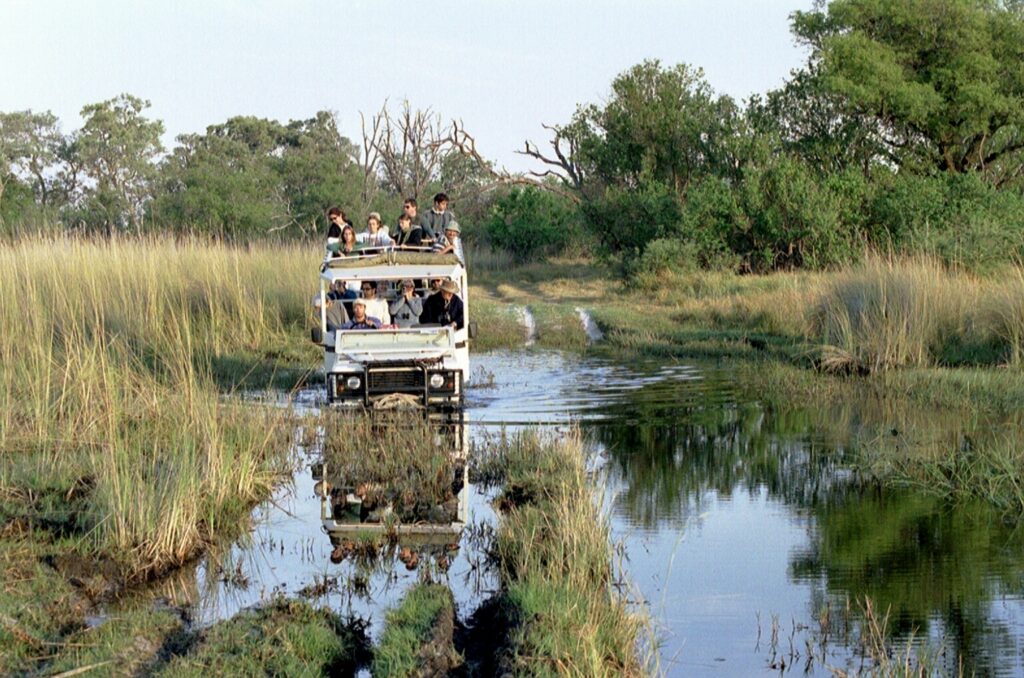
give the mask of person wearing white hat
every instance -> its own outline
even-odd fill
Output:
[[[445,227],[444,233],[437,239],[434,245],[434,251],[439,254],[454,253],[460,262],[465,264],[465,261],[461,239],[461,229],[457,221],[451,220]]]
[[[375,317],[367,316],[366,311],[366,300],[362,299],[355,299],[352,303],[353,312],[352,317],[349,321],[342,325],[340,329],[345,330],[362,330],[379,329],[382,325],[381,321]]]
[[[435,294],[424,301],[422,314],[420,320],[422,324],[449,325],[461,330],[464,325],[464,304],[457,294],[458,288],[455,282],[449,279],[442,282],[439,293]]]

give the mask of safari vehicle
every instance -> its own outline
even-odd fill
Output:
[[[328,398],[331,403],[368,408],[386,406],[398,399],[432,410],[449,411],[462,408],[465,388],[469,378],[469,344],[476,331],[470,320],[470,308],[465,267],[455,255],[416,251],[387,251],[325,260],[320,270],[320,323],[312,332],[312,341],[323,346],[325,379]],[[326,295],[339,280],[351,290],[358,290],[363,281],[377,281],[377,296],[390,303],[400,291],[401,280],[414,280],[417,294],[429,295],[428,281],[437,278],[455,281],[464,306],[464,326],[418,325],[407,328],[388,326],[374,330],[328,330]],[[351,317],[351,300],[342,300]]]

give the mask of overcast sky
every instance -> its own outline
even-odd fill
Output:
[[[525,169],[528,161],[514,154],[525,139],[544,142],[542,123],[566,122],[579,103],[603,101],[616,74],[647,58],[702,67],[713,88],[740,100],[778,86],[805,56],[789,34],[789,13],[810,7],[811,0],[636,0],[632,2],[535,0],[442,2],[352,1],[178,0],[172,3],[141,0],[0,0],[0,110],[52,110],[63,122],[65,131],[79,127],[81,106],[128,92],[152,101],[148,115],[165,121],[168,145],[180,133],[201,131],[238,113],[285,120],[310,117],[323,108],[337,112],[343,135],[359,138],[359,111],[373,112],[386,100],[409,99],[413,105],[463,120],[483,153],[513,169]]]

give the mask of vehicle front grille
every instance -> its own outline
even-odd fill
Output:
[[[424,379],[423,372],[419,370],[403,370],[399,371],[370,371],[368,379],[369,390],[375,392],[389,391],[398,392],[421,392],[424,387]]]

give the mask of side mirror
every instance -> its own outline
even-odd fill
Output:
[[[311,331],[310,335],[312,343],[322,345],[323,341],[323,335],[321,327],[313,327]]]
[[[470,322],[468,325],[468,337],[471,339],[475,339],[478,333],[478,324],[475,322]]]

